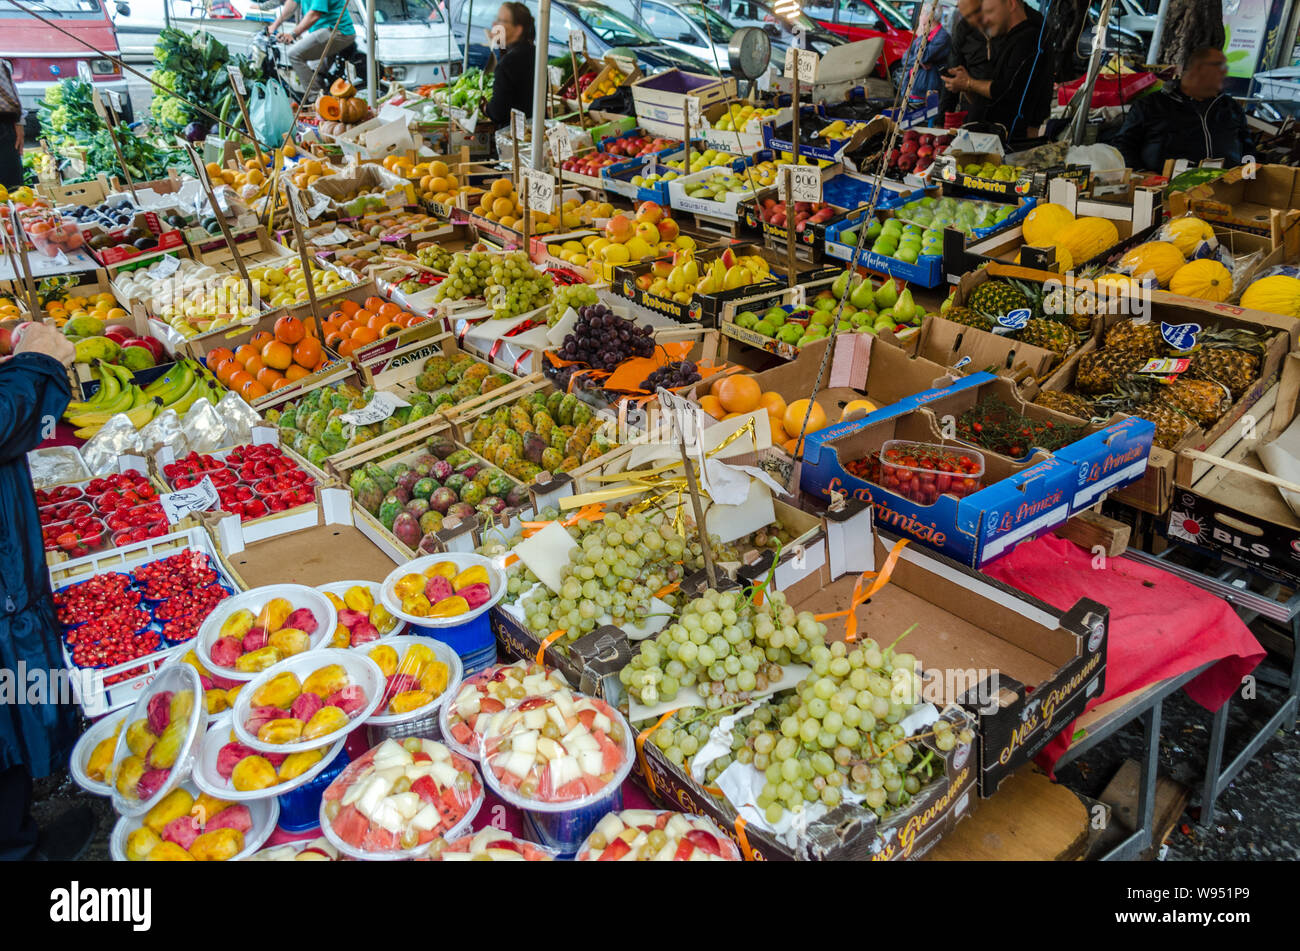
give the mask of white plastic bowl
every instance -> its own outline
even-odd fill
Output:
[[[280,810],[278,800],[271,798],[246,804],[252,820],[252,827],[244,839],[244,849],[232,857],[231,861],[243,860],[259,850],[275,830]],[[127,837],[144,823],[141,815],[132,817],[122,817],[115,825],[111,833],[109,845],[111,858],[115,861],[127,861],[125,850]],[[191,781],[180,784],[197,798],[200,791]]]
[[[194,699],[185,738],[167,779],[155,794],[147,800],[132,800],[121,795],[114,786],[111,793],[114,808],[121,816],[138,816],[143,814],[188,776],[207,723],[205,696],[198,671],[189,664],[174,659],[162,668],[128,712],[116,745],[113,760],[113,775],[125,757],[131,755],[126,739],[130,724],[147,716],[147,707],[149,699],[163,691],[180,692],[186,690],[192,691]]]
[[[98,796],[111,797],[114,789],[111,784],[93,780],[87,775],[86,768],[93,752],[100,742],[112,736],[114,730],[120,722],[125,730],[125,713],[114,713],[100,717],[78,740],[71,755],[69,764],[70,772],[75,782],[86,791]]]
[[[376,603],[383,605],[382,599],[377,596],[383,584],[379,582],[356,580],[334,582],[318,586],[317,590],[323,593],[334,594],[341,599],[350,588],[360,585],[369,588],[376,597]],[[408,625],[406,621],[399,618],[398,623],[390,633],[381,635],[379,640],[350,649],[361,650],[374,644],[383,642],[404,633]]]
[[[318,589],[296,584],[275,584],[255,588],[222,601],[202,623],[193,644],[196,654],[203,666],[216,675],[231,680],[250,681],[259,675],[255,672],[245,672],[215,664],[209,653],[210,647],[219,638],[221,626],[225,619],[239,609],[248,609],[256,616],[264,606],[274,598],[286,598],[295,609],[309,608],[317,622],[317,631],[310,636],[310,651],[318,648],[332,636],[337,622],[337,613],[328,599]]]
[[[439,729],[442,742],[454,751],[463,755],[477,763],[479,762],[479,737],[476,736],[473,748],[465,747],[452,735],[450,720],[452,705],[455,695],[449,695],[439,710]],[[457,693],[468,684],[481,682],[501,668],[517,666],[525,661],[517,661],[513,663],[497,663],[476,672],[468,678],[463,678],[458,688]],[[559,671],[552,668],[546,668],[548,672],[548,677],[558,677],[566,689],[570,689]]]
[[[506,593],[506,585],[504,576],[491,559],[472,553],[449,552],[422,556],[400,566],[388,575],[382,585],[381,594],[384,606],[394,615],[417,627],[435,628],[460,626],[482,615],[498,602]],[[424,618],[406,613],[401,609],[401,599],[397,597],[394,590],[397,582],[404,576],[411,573],[422,574],[426,568],[443,561],[450,561],[457,565],[458,571],[477,565],[485,567],[488,573],[491,598],[477,608],[453,617],[437,618]]]
[[[277,797],[307,784],[327,768],[346,742],[346,737],[338,739],[331,748],[325,751],[320,761],[298,777],[265,789],[240,791],[234,788],[228,779],[222,777],[216,768],[219,751],[229,742],[232,720],[231,711],[226,711],[216,718],[205,735],[192,769],[191,779],[200,790],[222,799],[235,802],[250,802]]]
[[[402,635],[389,637],[373,644],[387,644],[397,652],[399,659],[399,672],[401,660],[413,645],[420,644],[430,648],[437,659],[448,666],[447,687],[429,704],[401,714],[374,714],[366,721],[368,726],[391,726],[425,718],[438,714],[445,701],[459,692],[463,675],[462,663],[457,653],[442,641],[418,635]]]
[[[733,840],[719,829],[713,821],[703,816],[671,810],[641,809],[623,809],[614,814],[627,826],[635,813],[648,814],[657,818],[660,815],[681,816],[695,828],[710,832],[717,840],[726,854],[726,860],[739,862],[742,858],[740,851]],[[596,832],[594,828],[579,847],[574,857],[574,861],[597,861],[590,857],[590,838]]]
[[[395,851],[368,851],[356,848],[343,841],[334,831],[325,814],[325,808],[328,801],[322,796],[320,811],[320,830],[323,836],[344,855],[350,858],[363,861],[394,861],[409,860],[423,856],[427,851],[429,843],[424,843],[413,848]],[[449,841],[469,833],[472,823],[485,801],[486,785],[475,764],[467,758],[461,757],[467,764],[470,771],[479,779],[479,793],[459,822],[442,836]]]
[[[283,660],[259,674],[239,691],[233,710],[233,728],[240,742],[258,751],[287,754],[331,745],[365,723],[380,703],[386,681],[379,666],[363,654],[351,649],[328,648],[305,652]],[[345,726],[321,737],[284,744],[274,744],[261,741],[244,727],[252,705],[252,698],[259,688],[280,672],[293,672],[303,681],[315,670],[337,663],[345,669],[350,683],[360,686],[366,693],[367,703]]]

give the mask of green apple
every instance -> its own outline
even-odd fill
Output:
[[[774,337],[777,329],[769,322],[765,320],[759,320],[752,328],[753,331],[765,337]]]
[[[737,326],[747,329],[752,329],[758,322],[760,318],[754,313],[750,311],[746,311],[736,315],[734,322]]]
[[[784,343],[792,344],[799,340],[804,333],[804,329],[801,325],[794,323],[787,323],[779,329],[775,338]]]

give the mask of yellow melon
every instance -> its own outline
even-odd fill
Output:
[[[1182,265],[1173,275],[1169,283],[1169,290],[1173,293],[1216,302],[1226,301],[1231,293],[1233,285],[1231,272],[1219,261],[1211,259],[1197,259]]]
[[[1242,295],[1240,303],[1243,307],[1300,318],[1300,279],[1284,275],[1272,275],[1253,282]]]
[[[1192,216],[1186,216],[1169,221],[1161,233],[1170,242],[1185,256],[1191,256],[1202,241],[1208,241],[1214,238],[1213,228],[1202,219]]]
[[[1036,206],[1026,217],[1022,225],[1022,231],[1026,243],[1033,246],[1048,246],[1054,244],[1057,234],[1068,225],[1075,221],[1075,216],[1065,206],[1048,202]]]
[[[1153,276],[1161,287],[1167,287],[1174,274],[1185,264],[1185,258],[1175,245],[1166,241],[1153,241],[1141,244],[1127,251],[1120,260],[1120,266],[1128,270],[1139,280],[1149,274]]]
[[[1055,235],[1054,242],[1058,248],[1066,248],[1073,264],[1078,265],[1088,261],[1119,242],[1118,231],[1114,223],[1106,219],[1095,217],[1082,217],[1068,224]]]

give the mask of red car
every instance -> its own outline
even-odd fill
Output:
[[[898,83],[894,73],[900,71],[903,58],[914,37],[908,17],[885,0],[822,0],[805,6],[803,11],[826,29],[851,41],[857,41],[879,37],[883,39],[884,75]]]

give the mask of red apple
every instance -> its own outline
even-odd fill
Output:
[[[156,363],[162,363],[166,355],[166,352],[161,342],[154,338],[150,337],[135,337],[120,343],[123,348],[134,346],[139,346],[148,350],[153,356]]]

